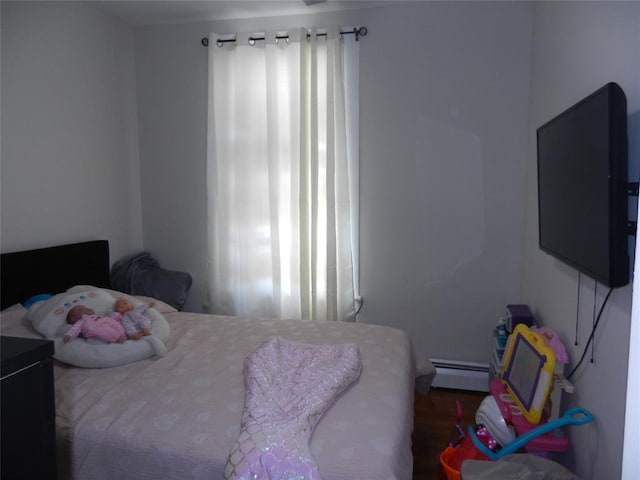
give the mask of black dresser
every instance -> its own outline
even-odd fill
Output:
[[[55,419],[53,364],[54,345],[53,341],[2,336],[0,337],[1,375],[0,391],[1,399],[1,449],[0,476],[3,480],[30,479],[56,479]]]

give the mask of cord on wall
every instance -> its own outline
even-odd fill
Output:
[[[602,304],[594,324],[592,330],[579,361],[566,377],[569,381],[582,363],[590,345],[594,338],[596,330],[600,322],[603,311],[614,288],[610,288]]]
[[[364,304],[364,300],[362,296],[357,296],[354,298],[354,302],[356,306],[356,310],[355,314],[356,318],[357,316],[361,311]]]
[[[574,345],[578,347],[578,327],[579,323],[580,301],[581,279],[581,273],[582,272],[578,271],[578,279],[577,302],[576,312],[575,327],[575,341]]]
[[[596,311],[597,292],[598,282],[594,281],[594,295],[593,300],[592,321],[592,327],[595,331]],[[591,354],[590,363],[594,363],[594,341],[591,345]]]

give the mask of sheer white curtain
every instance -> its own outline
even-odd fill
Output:
[[[208,188],[209,302],[212,313],[243,316],[329,320],[354,319],[354,284],[357,280],[353,259],[357,257],[357,211],[352,202],[358,196],[357,139],[357,73],[347,70],[357,68],[357,42],[333,31],[321,36],[302,30],[289,33],[290,41],[278,40],[273,32],[251,45],[239,34],[235,44],[225,43],[222,48],[217,45],[218,36],[211,34],[209,46],[209,108],[207,182]]]

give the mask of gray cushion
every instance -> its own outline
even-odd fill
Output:
[[[181,311],[187,298],[188,292],[192,284],[192,276],[186,272],[167,270],[161,267],[159,263],[150,252],[142,252],[124,258],[113,264],[111,271],[111,285],[113,289],[125,292],[134,295],[142,295],[159,299]]]

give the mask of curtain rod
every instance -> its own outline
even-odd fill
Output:
[[[355,27],[351,30],[340,31],[340,35],[347,35],[352,34],[354,35],[357,42],[361,36],[366,36],[369,30],[364,26],[362,26],[358,28]],[[236,38],[231,38],[227,39],[218,39],[216,43],[218,47],[222,47],[225,43],[236,42]],[[266,40],[264,36],[258,37],[253,37],[253,36],[248,39],[250,45],[254,45],[256,41]],[[289,41],[289,35],[276,35],[276,41],[280,40],[284,40]],[[210,46],[208,37],[203,37],[201,40],[201,44],[206,47]],[[327,36],[327,33],[317,33],[317,36]],[[307,34],[307,38],[310,38],[310,34]]]

